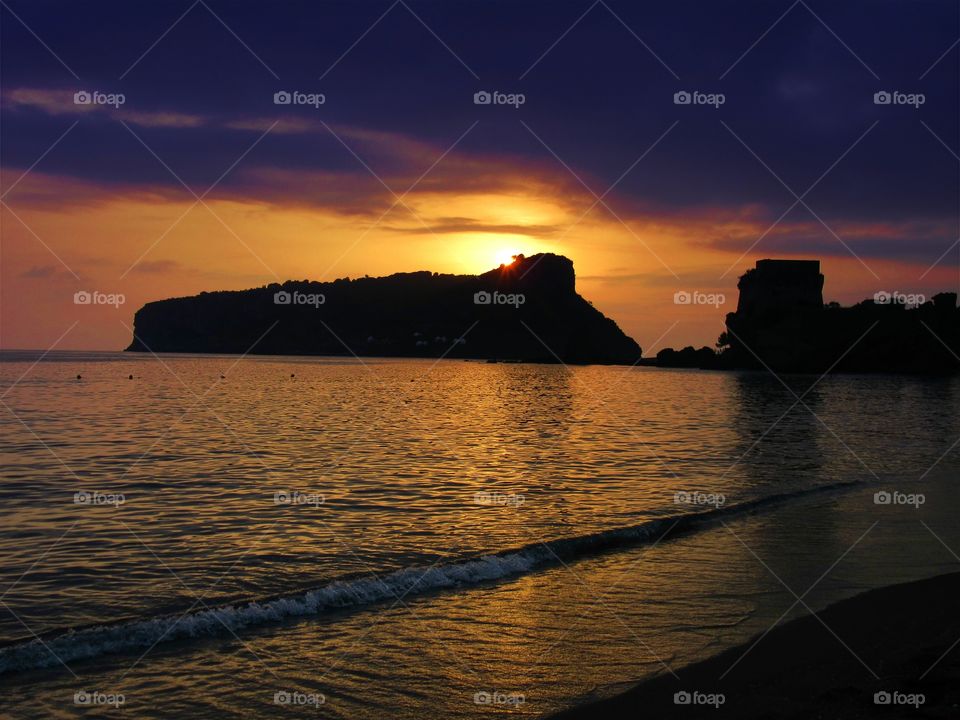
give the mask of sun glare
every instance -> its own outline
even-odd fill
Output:
[[[490,233],[459,233],[445,249],[444,255],[449,257],[448,267],[455,268],[460,272],[471,274],[482,272],[501,266],[512,266],[516,255],[522,254],[528,257],[537,253],[555,251],[554,247],[519,234],[505,234],[492,237]]]
[[[509,265],[513,263],[515,254],[516,256],[520,251],[512,250],[499,250],[494,258],[497,265]]]

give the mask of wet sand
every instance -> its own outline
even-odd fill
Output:
[[[737,718],[743,720],[785,718],[816,718],[822,720],[872,718],[960,718],[960,572],[916,582],[876,589],[837,603],[816,614],[795,619],[722,654],[646,681],[619,695],[577,707],[554,716],[555,719],[635,718]],[[877,704],[876,693],[888,693],[889,704]]]

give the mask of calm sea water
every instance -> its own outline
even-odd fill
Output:
[[[777,378],[769,374],[419,361],[118,355],[4,352],[0,369],[0,507],[0,709],[13,717],[100,715],[113,700],[138,717],[485,717],[500,711],[536,717],[715,652],[768,628],[803,592],[842,556],[806,599],[815,608],[864,589],[957,569],[960,535],[956,521],[960,388],[958,380],[867,376]],[[900,492],[891,505],[876,504],[876,492]]]

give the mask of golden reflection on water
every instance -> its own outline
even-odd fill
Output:
[[[3,418],[3,500],[10,528],[0,539],[0,578],[7,587],[36,560],[38,547],[50,551],[5,600],[36,631],[182,611],[204,590],[207,604],[286,594],[350,574],[370,575],[620,527],[696,509],[674,504],[677,490],[722,491],[728,504],[845,479],[920,474],[959,432],[957,383],[890,378],[826,378],[788,413],[796,398],[772,376],[597,367],[574,368],[458,362],[244,360],[221,381],[233,358],[165,358],[166,367],[154,360],[39,363],[5,399],[29,430],[8,412]],[[248,645],[283,677],[327,688],[331,717],[374,717],[387,706],[412,717],[425,704],[451,717],[474,715],[473,694],[483,690],[530,691],[518,714],[537,714],[614,677],[629,681],[740,639],[787,608],[760,600],[784,592],[757,562],[748,545],[801,593],[855,539],[863,507],[851,514],[820,510],[733,526],[746,545],[722,527],[657,547],[615,553],[460,592],[414,593],[378,616],[358,612],[248,630],[242,637],[157,646],[141,672],[130,675],[131,692],[153,697],[166,683],[180,688],[164,711],[238,705],[271,714],[267,691],[278,684],[250,655]],[[75,505],[73,495],[82,489],[125,495],[120,507]],[[112,683],[123,660],[107,656],[83,665],[93,677]],[[323,495],[323,504],[277,505],[277,492]],[[0,637],[11,640],[26,633],[14,618],[0,615]],[[27,369],[22,362],[0,365],[4,390]],[[890,454],[890,418],[912,441]],[[509,504],[477,505],[477,492],[523,499]],[[844,589],[867,584],[871,574],[851,572]],[[799,395],[813,380],[792,378]],[[339,670],[325,671],[338,656],[346,658]],[[946,413],[930,414],[933,396]],[[63,682],[39,673],[38,684]]]
[[[953,559],[931,551],[932,538],[909,511],[878,511],[871,501],[872,487],[855,491],[788,505],[767,514],[734,518],[703,531],[666,540],[659,545],[603,555],[463,591],[433,593],[383,603],[365,610],[249,629],[241,638],[226,637],[161,645],[120,682],[117,677],[133,660],[103,659],[78,665],[84,684],[122,689],[137,717],[218,717],[225,709],[242,716],[284,717],[288,710],[271,705],[274,692],[287,687],[326,695],[322,717],[338,718],[486,717],[490,710],[473,703],[476,692],[519,693],[526,702],[510,712],[537,717],[582,698],[612,691],[631,681],[666,672],[739,643],[769,628],[796,600],[781,582],[801,595],[844,553],[849,553],[805,600],[815,609],[869,587],[952,571]],[[37,702],[54,716],[62,711],[61,696],[76,683],[63,671],[20,677],[7,695],[13,709]],[[920,519],[938,529],[949,544],[960,543],[950,510],[960,498],[953,478],[940,473],[924,489],[943,503],[922,509]],[[860,542],[856,542],[879,518],[880,524]]]

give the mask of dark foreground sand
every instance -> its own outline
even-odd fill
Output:
[[[565,711],[553,718],[622,718],[659,720],[673,718],[738,718],[743,720],[785,718],[831,720],[869,718],[960,718],[960,642],[960,600],[960,572],[917,582],[873,590],[831,606],[817,614],[831,630],[809,615],[777,627],[755,645],[723,680],[719,679],[756,639],[704,661],[675,671],[678,678],[666,674],[643,683],[618,696]],[[700,695],[690,704],[676,704],[675,693],[681,692],[725,695],[723,705],[698,704],[710,699]],[[875,704],[875,693],[889,692],[891,704]],[[919,708],[907,703],[919,701],[918,693],[924,696]],[[850,649],[871,669],[865,668]]]

